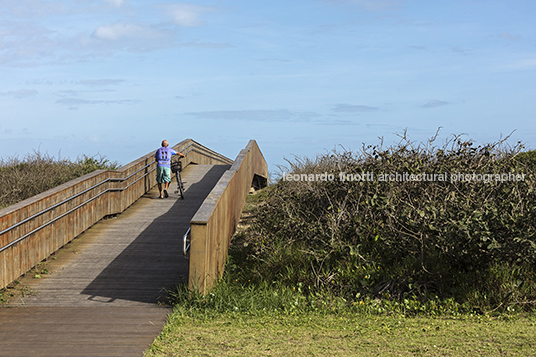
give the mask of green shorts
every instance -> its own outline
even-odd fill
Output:
[[[156,179],[157,183],[160,183],[171,182],[171,169],[167,167],[157,167],[156,170]]]

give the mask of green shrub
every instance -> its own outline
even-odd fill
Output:
[[[456,135],[441,147],[434,146],[434,138],[425,144],[414,145],[404,135],[400,143],[394,147],[364,146],[360,153],[334,151],[311,159],[296,158],[284,171],[279,182],[267,190],[265,199],[253,215],[253,222],[248,231],[237,236],[230,251],[233,261],[240,261],[234,272],[241,280],[278,281],[289,287],[301,284],[306,295],[327,291],[351,303],[367,299],[387,298],[397,302],[415,298],[423,301],[452,299],[470,309],[491,309],[517,305],[530,308],[536,304],[536,227],[536,198],[534,177],[533,152],[519,154],[520,146],[509,147],[504,141],[478,146]],[[315,178],[322,174],[332,174],[333,180],[288,180],[289,173]],[[370,173],[367,180],[340,180],[340,172],[355,174]],[[400,180],[381,180],[383,174],[400,174]],[[409,180],[412,175],[431,174],[422,180]]]
[[[536,150],[531,150],[533,151],[523,151],[518,153],[515,157],[515,159],[526,165],[531,167],[533,170],[536,165]]]

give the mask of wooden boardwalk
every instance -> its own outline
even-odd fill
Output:
[[[159,200],[157,189],[153,189],[119,216],[103,220],[95,225],[37,269],[47,269],[46,274],[40,274],[41,278],[35,278],[35,272],[28,274],[17,287],[18,294],[10,301],[7,307],[0,308],[0,356],[141,356],[161,330],[170,311],[165,305],[165,289],[173,286],[188,277],[188,260],[182,256],[182,237],[189,227],[189,222],[205,198],[229,165],[189,165],[183,172],[183,178],[187,181],[184,201],[174,194],[176,184],[170,184],[170,198]]]

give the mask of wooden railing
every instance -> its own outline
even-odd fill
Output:
[[[190,246],[189,281],[190,289],[206,294],[218,278],[222,275],[231,238],[235,231],[244,205],[246,196],[253,185],[260,188],[267,185],[268,181],[267,164],[256,142],[251,139],[246,148],[242,150],[229,170],[225,172],[190,222],[191,240]]]
[[[16,204],[0,210],[0,289],[5,287],[93,225],[104,217],[122,212],[143,195],[156,185],[154,151],[116,170],[98,170]],[[172,147],[184,154],[183,166],[193,163],[202,164],[233,164],[231,160],[190,139],[187,139]]]

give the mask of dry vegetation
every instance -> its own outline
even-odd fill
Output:
[[[103,157],[89,157],[85,155],[73,162],[67,159],[56,159],[46,154],[34,150],[34,154],[28,154],[23,160],[16,157],[4,159],[0,158],[0,209],[24,200],[52,188],[98,169],[116,169],[118,164],[110,161]]]

